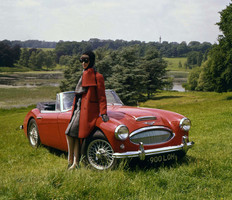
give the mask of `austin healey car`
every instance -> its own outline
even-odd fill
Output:
[[[107,112],[110,120],[107,122],[103,122],[101,116],[97,119],[95,128],[88,137],[82,140],[82,146],[81,153],[85,161],[92,167],[99,170],[113,168],[118,161],[125,158],[137,158],[141,160],[145,160],[151,163],[163,162],[176,159],[181,156],[183,157],[189,149],[194,143],[189,141],[189,132],[191,124],[189,119],[179,114],[165,110],[146,108],[125,106],[115,92],[111,90],[106,90],[107,104]],[[65,131],[70,121],[72,105],[75,94],[74,92],[63,92],[57,94],[56,101],[50,102],[38,103],[36,108],[31,110],[26,116],[23,124],[21,127],[28,138],[32,147],[37,147],[41,144],[61,150],[66,151],[68,150],[65,133]]]

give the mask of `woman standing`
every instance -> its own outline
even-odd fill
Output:
[[[73,169],[79,166],[80,152],[80,139],[88,137],[92,130],[94,129],[96,121],[100,113],[104,122],[106,122],[110,119],[107,115],[107,107],[105,91],[104,79],[102,75],[96,71],[94,64],[95,64],[95,55],[92,51],[88,51],[83,53],[80,59],[81,64],[82,62],[83,71],[82,75],[76,87],[75,92],[76,94],[73,103],[72,113],[72,117],[70,122],[65,132],[68,145],[68,169]]]

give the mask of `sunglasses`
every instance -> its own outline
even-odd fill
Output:
[[[80,63],[84,63],[82,62],[87,63],[89,62],[89,59],[87,58],[81,58],[79,59]]]

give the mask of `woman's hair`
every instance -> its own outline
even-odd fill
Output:
[[[83,55],[88,55],[89,57],[90,62],[88,66],[88,68],[90,68],[94,67],[95,63],[95,54],[91,51],[87,51],[82,54]]]

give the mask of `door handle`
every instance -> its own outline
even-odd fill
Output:
[[[36,118],[38,119],[42,119],[42,117],[40,116],[38,117]]]

